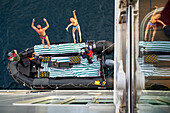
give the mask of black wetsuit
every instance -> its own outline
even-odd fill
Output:
[[[31,57],[34,59],[30,59],[29,57],[29,59],[31,63],[36,65],[36,67],[43,68],[41,65],[41,59],[38,57]]]

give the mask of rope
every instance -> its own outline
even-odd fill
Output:
[[[85,87],[86,88],[91,84],[94,82],[92,81],[90,82],[86,85],[81,84],[77,85],[76,85],[73,83],[72,82],[67,84],[64,84],[58,87],[59,88],[69,85],[71,85],[77,88],[81,87]]]
[[[102,51],[102,53],[103,53],[112,46],[115,44],[111,44],[111,45]]]

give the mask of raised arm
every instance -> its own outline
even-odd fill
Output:
[[[159,6],[155,6],[156,9],[154,11],[153,16],[156,14],[158,7]]]
[[[73,13],[74,19],[78,19],[77,18],[75,14],[76,9],[75,11],[74,9]]]
[[[35,19],[33,18],[31,27],[35,30],[37,29],[34,25]]]
[[[66,28],[67,32],[68,30],[68,29],[72,24],[71,22]]]
[[[49,28],[49,25],[46,19],[45,18],[43,19],[46,24],[46,25],[47,26],[42,29],[45,30]]]
[[[15,54],[17,54],[17,50],[14,50]]]
[[[17,51],[16,50],[12,50],[11,52],[17,54]]]

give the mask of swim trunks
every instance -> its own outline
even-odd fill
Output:
[[[46,35],[44,36],[40,36],[41,39],[44,39],[48,36]]]
[[[76,26],[73,27],[77,30],[79,28],[79,24]]]
[[[155,25],[157,24],[155,23],[154,23],[148,22],[149,26],[151,27]]]

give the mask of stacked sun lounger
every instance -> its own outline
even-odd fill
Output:
[[[97,61],[97,57],[98,56],[94,55],[93,60],[93,64],[89,64],[87,60],[88,59],[84,59],[80,56],[79,56],[81,63],[79,64],[73,65],[73,67],[71,68],[58,68],[50,67],[48,66],[48,62],[42,62],[41,64],[44,68],[45,69],[40,69],[40,72],[50,72],[49,75],[49,77],[53,78],[56,77],[95,77],[100,76],[99,69],[100,71],[100,63],[101,62]],[[52,48],[50,49],[49,50],[47,45],[45,49],[43,46],[44,45],[38,45],[34,46],[34,51],[40,55],[47,54],[57,54],[74,53],[80,53],[82,51],[81,48],[85,47],[85,43],[73,44],[75,43],[69,43],[67,44],[51,45]],[[51,57],[51,61],[63,62],[70,62],[70,57],[72,56],[61,56],[57,57],[53,56],[55,57]]]

